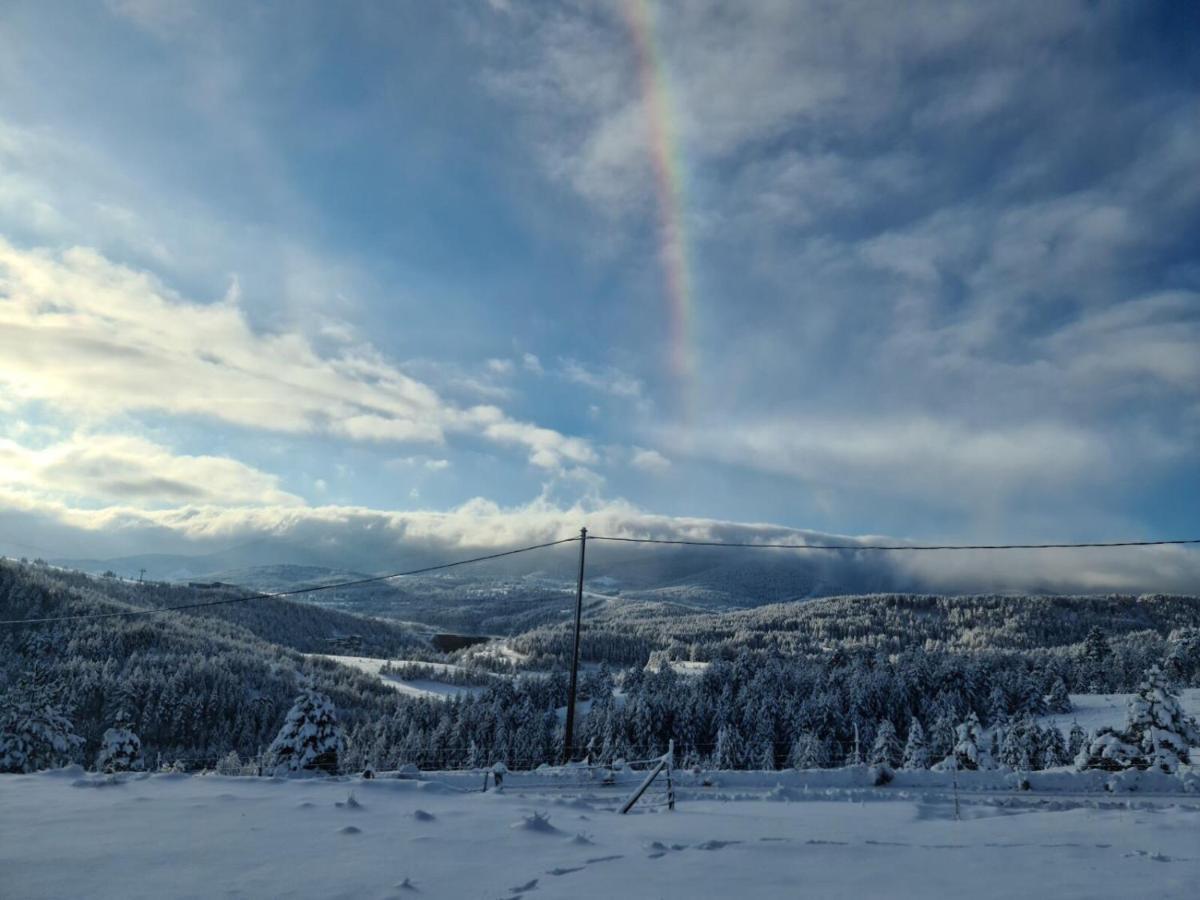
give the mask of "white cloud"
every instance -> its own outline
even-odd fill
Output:
[[[441,444],[448,432],[480,435],[499,444],[525,447],[533,464],[543,468],[595,460],[588,441],[507,417],[497,406],[455,407],[427,385],[403,373],[369,345],[342,346],[336,356],[322,356],[303,335],[293,332],[266,334],[253,329],[231,293],[224,302],[205,305],[189,302],[149,275],[114,264],[93,250],[77,248],[56,254],[43,250],[24,251],[0,239],[0,360],[0,382],[11,400],[46,402],[88,423],[128,412],[151,411],[208,417],[248,428],[293,433],[326,433],[367,441]]]
[[[0,489],[33,497],[52,497],[92,504],[104,500],[150,507],[176,506],[182,504],[214,504],[230,506],[249,504],[292,506],[303,503],[302,499],[279,488],[279,478],[232,459],[206,455],[178,455],[151,441],[130,436],[77,433],[68,440],[34,449],[11,440],[0,439]]]
[[[544,371],[542,365],[538,356],[532,353],[525,352],[522,357],[522,364],[525,370],[536,375],[542,375]]]
[[[635,468],[653,474],[662,474],[670,468],[671,464],[669,460],[657,450],[638,447],[634,446],[630,458],[630,464]]]
[[[191,505],[159,510],[122,506],[87,509],[21,494],[9,495],[0,484],[0,535],[21,535],[24,543],[0,538],[0,550],[12,546],[19,553],[49,547],[51,556],[72,554],[97,558],[144,552],[199,553],[267,537],[306,557],[319,551],[330,564],[379,570],[410,553],[436,554],[436,558],[453,558],[480,549],[503,549],[573,537],[584,524],[593,536],[804,544],[905,543],[882,535],[855,537],[771,525],[651,514],[621,500],[559,505],[544,498],[509,508],[479,497],[447,511],[391,511],[352,506],[266,506],[224,507]],[[1074,592],[1115,590],[1192,592],[1200,589],[1200,554],[1177,546],[1124,552],[1092,551],[977,553],[886,553],[821,555],[813,558],[830,567],[829,578],[870,576],[874,583],[904,583],[914,590],[944,590],[949,592],[1043,590]],[[531,572],[545,565],[547,556],[528,557]]]
[[[612,366],[600,370],[592,369],[575,360],[566,359],[561,362],[561,373],[567,380],[616,397],[638,399],[642,397],[644,389],[640,380]]]

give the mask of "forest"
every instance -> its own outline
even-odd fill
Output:
[[[875,595],[772,605],[736,612],[678,615],[637,602],[591,614],[584,633],[578,754],[606,761],[654,756],[672,739],[685,763],[726,768],[822,767],[884,758],[898,765],[912,753],[930,765],[953,751],[960,726],[972,720],[991,732],[990,757],[1026,760],[1031,768],[1066,764],[1080,748],[1062,745],[1031,720],[1046,711],[1068,711],[1070,693],[1133,691],[1151,666],[1160,666],[1176,686],[1200,686],[1200,601],[1186,597],[950,597]],[[388,622],[281,599],[255,600],[157,615],[83,619],[0,631],[0,713],[36,698],[61,710],[80,740],[69,752],[76,761],[93,764],[106,731],[119,721],[137,734],[148,760],[201,769],[223,759],[256,760],[275,738],[298,692],[309,689],[330,698],[346,737],[343,767],[470,767],[500,762],[519,769],[559,760],[567,692],[566,627],[540,627],[509,641],[524,661],[496,665],[505,677],[489,676],[477,647],[439,655],[423,632]],[[6,620],[130,611],[212,598],[213,589],[124,581],[32,565],[0,563],[0,611]],[[458,664],[452,680],[478,688],[452,700],[403,697],[373,678],[317,655],[350,635],[362,643],[361,655]],[[672,660],[708,660],[700,674],[678,674]],[[434,676],[435,668],[408,664],[392,670]]]

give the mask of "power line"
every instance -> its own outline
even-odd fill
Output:
[[[1071,543],[964,545],[913,545],[909,544],[889,545],[849,544],[796,544],[706,541],[619,537],[594,535],[589,534],[588,540],[648,544],[763,549],[783,549],[806,550],[929,551],[983,550],[1110,548],[1200,544],[1200,539]]]
[[[136,616],[226,605],[254,600],[287,597],[380,582],[402,577],[412,576],[500,558],[577,541],[579,537],[571,537],[555,541],[523,547],[517,549],[399,572],[353,580],[266,593],[260,592],[231,598],[148,609],[140,609],[115,612],[28,619],[0,620],[0,625],[41,624],[59,622]]]

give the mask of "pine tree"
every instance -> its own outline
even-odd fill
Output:
[[[1013,722],[1007,730],[1001,746],[1000,762],[1011,769],[1019,771],[1029,771],[1037,768],[1039,731],[1036,724],[1028,714],[1024,714]]]
[[[1180,764],[1189,765],[1189,747],[1200,743],[1200,732],[1195,721],[1184,714],[1166,678],[1158,667],[1154,666],[1148,671],[1144,680],[1128,703],[1126,733],[1130,741],[1138,746],[1149,768],[1168,773],[1175,772]]]
[[[868,763],[872,765],[880,765],[894,768],[901,758],[902,749],[894,727],[889,719],[883,719],[880,723],[868,757]]]
[[[306,687],[296,699],[277,737],[267,751],[275,774],[282,775],[312,770],[333,774],[338,773],[339,755],[344,749],[344,738],[332,701],[326,696]]]
[[[1051,769],[1067,765],[1072,759],[1060,730],[1055,726],[1051,726],[1043,730],[1039,750],[1039,769]]]
[[[105,731],[96,761],[96,771],[108,773],[128,771],[141,771],[144,767],[141,742],[138,736],[133,732],[130,724],[123,712],[119,712],[112,727]]]
[[[913,717],[910,722],[909,731],[903,754],[903,768],[909,770],[920,770],[930,768],[930,756],[923,727],[917,718]]]
[[[800,770],[816,769],[824,767],[828,761],[826,749],[823,741],[813,732],[802,732],[793,746],[790,760],[793,767]]]
[[[1056,713],[1065,713],[1071,711],[1071,703],[1067,687],[1062,677],[1055,677],[1049,692],[1045,698],[1045,704],[1049,712]]]
[[[1008,717],[1008,701],[1005,692],[999,685],[995,685],[990,692],[987,707],[988,725],[993,728],[1006,722]]]
[[[1073,721],[1068,740],[1067,753],[1070,760],[1076,759],[1084,748],[1088,740],[1087,734],[1077,721]]]
[[[44,657],[50,652],[49,646],[34,640],[36,654],[40,655],[7,694],[0,697],[0,772],[25,773],[66,766],[84,742],[77,734],[59,699],[61,690],[53,686],[48,663]]]
[[[1194,720],[1184,714],[1164,675],[1157,667],[1152,667],[1128,704],[1125,730],[1103,727],[1077,759],[1077,765],[1081,768],[1115,771],[1128,768],[1147,769],[1170,773],[1177,771],[1180,764],[1189,764],[1189,746],[1200,743],[1200,728]]]
[[[981,728],[977,715],[972,711],[964,722],[956,727],[956,741],[952,754],[958,769],[975,770],[980,767],[980,750],[978,745]]]
[[[726,725],[720,728],[717,735],[717,740],[713,756],[715,769],[740,769],[744,763],[744,749],[741,737],[736,727]]]

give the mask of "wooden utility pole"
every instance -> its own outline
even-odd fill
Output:
[[[571,670],[569,684],[569,692],[564,734],[563,761],[568,763],[572,758],[574,743],[574,730],[579,658],[582,603],[585,568],[585,555],[587,530],[585,526],[580,533],[580,556],[574,624],[573,647]]]

